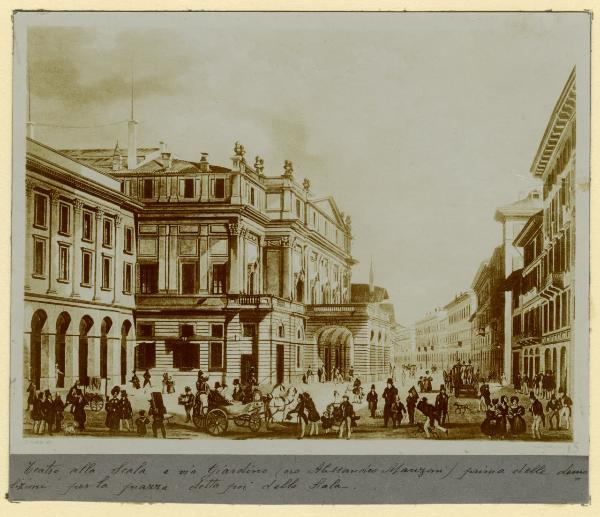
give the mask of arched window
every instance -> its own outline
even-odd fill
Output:
[[[277,332],[278,337],[282,338],[285,337],[285,329],[283,324],[279,324]]]

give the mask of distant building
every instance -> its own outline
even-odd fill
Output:
[[[445,361],[447,361],[446,336],[448,325],[448,316],[446,311],[441,309],[436,309],[426,315],[415,323],[416,347],[416,356],[418,368],[428,370],[433,366],[439,368],[443,368]]]
[[[411,365],[416,364],[417,359],[416,336],[415,326],[405,326],[398,324],[392,329],[392,331],[395,337],[394,346],[394,363],[397,369],[404,365]]]
[[[475,313],[477,305],[477,300],[475,294],[471,289],[470,290],[457,294],[453,300],[444,307],[448,317],[448,324],[446,338],[444,368],[450,366],[458,361],[468,362],[471,358],[472,350],[472,332],[471,317]]]

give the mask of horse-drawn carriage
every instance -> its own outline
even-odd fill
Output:
[[[223,434],[227,429],[231,419],[238,427],[247,427],[253,432],[258,432],[265,417],[265,410],[262,393],[256,389],[253,394],[253,400],[247,403],[238,402],[228,403],[215,394],[214,389],[207,392],[200,392],[196,395],[192,412],[192,420],[196,428],[206,430],[210,435],[217,436]]]
[[[444,379],[448,378],[450,389],[454,391],[455,397],[459,397],[462,395],[477,398],[477,387],[478,381],[477,376],[471,364],[463,364],[457,363],[452,367],[448,377],[445,374]]]

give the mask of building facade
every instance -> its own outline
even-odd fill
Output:
[[[529,375],[541,371],[554,373],[558,390],[573,392],[574,341],[573,337],[575,272],[575,192],[576,106],[575,71],[573,69],[554,108],[531,167],[531,174],[543,182],[543,209],[532,217],[518,238],[525,251],[522,278],[511,283],[512,292],[520,296],[521,306],[513,311],[514,325],[521,330],[520,339],[513,339],[512,352],[515,362],[518,358],[520,371]]]
[[[109,345],[108,371],[100,358],[87,369],[94,382],[123,384],[126,371],[150,369],[151,376],[160,378],[165,371],[184,384],[192,383],[199,369],[205,372],[212,382],[245,381],[252,370],[261,384],[299,381],[308,368],[324,367],[328,376],[337,367],[344,375],[351,368],[364,380],[376,380],[388,374],[393,358],[393,315],[384,305],[388,293],[377,287],[351,284],[351,219],[339,211],[333,198],[315,198],[311,193],[309,180],[297,181],[290,161],[285,162],[281,175],[265,176],[262,158],[257,157],[252,166],[246,162],[244,146],[236,143],[231,168],[211,164],[204,153],[197,162],[175,159],[164,144],[156,148],[137,148],[136,123],[130,120],[128,149],[86,149],[51,151],[69,163],[62,164],[68,177],[81,168],[103,180],[117,205],[94,209],[91,214],[101,214],[93,232],[107,229],[103,220],[112,217],[115,245],[106,252],[98,239],[94,240],[92,286],[84,289],[108,312],[109,324],[102,313],[93,313],[76,298],[68,301],[79,311],[69,317],[80,320],[91,348],[97,343],[100,351],[120,328],[127,352],[120,352],[118,365]],[[48,335],[45,322],[59,317],[46,311],[46,317],[32,323],[37,334]],[[80,377],[86,383],[85,370],[67,367],[66,383]],[[123,275],[127,275],[126,290],[111,294]],[[101,274],[110,264],[115,270],[109,284]],[[90,261],[86,256],[71,267],[77,272]],[[47,367],[45,384],[53,385],[52,368]],[[55,267],[54,255],[48,255],[48,267]],[[89,204],[93,205],[97,193],[91,190]],[[68,303],[61,297],[56,310]],[[97,325],[97,335],[89,331]],[[95,347],[88,357],[96,357]],[[30,145],[44,148],[33,140]],[[51,357],[43,364],[54,364]]]
[[[448,327],[447,327],[444,364],[444,369],[459,361],[467,362],[471,360],[472,348],[472,329],[471,318],[475,312],[477,307],[477,302],[475,294],[471,289],[470,290],[457,294],[453,300],[444,307],[448,317]]]
[[[24,375],[40,389],[69,387],[76,379],[102,390],[106,388],[106,380],[115,384],[123,384],[133,360],[135,341],[134,316],[136,284],[135,273],[137,250],[135,235],[137,203],[119,192],[119,182],[105,173],[77,162],[67,156],[28,138],[25,178],[26,190],[24,230],[25,240],[24,345]]]
[[[422,318],[415,323],[416,347],[417,366],[421,369],[428,370],[434,366],[437,368],[443,368],[444,364],[447,359],[446,338],[448,326],[448,315],[446,311],[442,309],[437,309],[428,313]]]

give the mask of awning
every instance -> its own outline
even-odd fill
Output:
[[[332,327],[327,327],[321,331],[318,335],[317,341],[319,345],[332,346],[334,347],[343,345],[347,346],[351,344],[352,336],[351,332],[345,327],[334,326]]]

